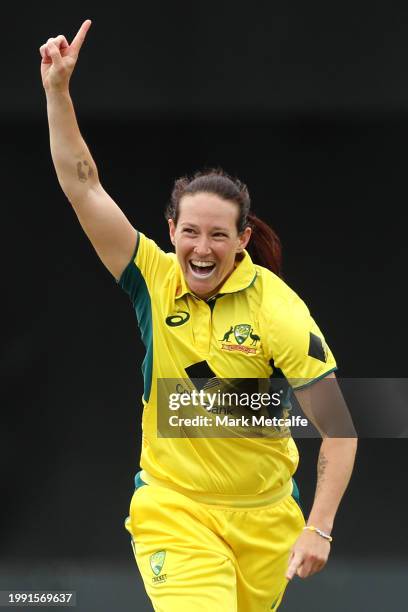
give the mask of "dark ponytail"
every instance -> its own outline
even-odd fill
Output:
[[[250,198],[247,186],[237,178],[233,178],[220,168],[196,172],[192,178],[183,177],[176,180],[172,191],[170,202],[166,209],[165,214],[166,219],[172,219],[177,224],[179,213],[179,205],[182,197],[187,194],[206,193],[214,194],[225,200],[231,201],[238,205],[239,212],[237,223],[237,230],[239,234],[248,226],[252,228],[252,234],[247,249],[255,263],[269,269],[277,275],[281,276],[281,242],[272,228],[250,211]]]
[[[247,216],[248,220],[248,224],[252,229],[252,235],[247,247],[248,252],[250,253],[251,257],[254,262],[267,268],[279,276],[281,276],[281,269],[282,255],[281,242],[279,238],[272,228],[250,211]]]

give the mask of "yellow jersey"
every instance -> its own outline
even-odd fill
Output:
[[[254,264],[246,250],[217,294],[206,301],[195,296],[187,286],[175,253],[164,253],[153,240],[138,232],[135,254],[118,281],[132,300],[146,353],[142,366],[144,379],[141,465],[146,482],[150,478],[182,490],[211,495],[248,499],[266,495],[281,489],[290,481],[298,463],[297,447],[291,437],[167,437],[158,435],[157,425],[158,395],[158,380],[219,379],[267,379],[283,375],[296,389],[325,376],[337,368],[334,358],[306,305],[284,281],[266,268]]]

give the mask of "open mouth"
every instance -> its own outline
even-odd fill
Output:
[[[211,276],[216,268],[216,264],[212,262],[200,262],[196,260],[189,260],[189,266],[192,273],[196,278],[207,278]]]

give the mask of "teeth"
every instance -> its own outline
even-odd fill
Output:
[[[213,262],[203,261],[191,260],[191,263],[196,266],[201,267],[209,267],[214,265],[214,263]]]

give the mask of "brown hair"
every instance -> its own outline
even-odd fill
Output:
[[[179,206],[181,198],[186,194],[209,193],[217,195],[222,199],[234,202],[238,206],[239,212],[237,223],[237,230],[239,234],[248,226],[252,228],[252,234],[247,249],[255,263],[263,266],[280,276],[281,272],[281,242],[272,228],[250,211],[250,198],[247,186],[238,179],[232,177],[220,168],[210,168],[212,169],[196,172],[192,178],[185,176],[180,178],[175,181],[170,200],[165,212],[166,219],[172,219],[177,224],[179,213]]]

